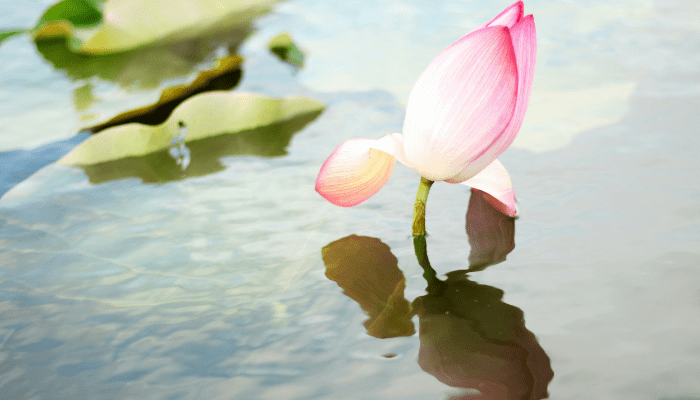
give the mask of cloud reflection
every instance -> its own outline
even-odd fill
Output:
[[[548,397],[547,387],[553,376],[549,358],[537,341],[535,335],[526,328],[522,310],[502,301],[504,292],[497,288],[470,281],[466,272],[477,271],[505,260],[506,256],[514,247],[514,220],[496,211],[480,195],[472,193],[466,220],[466,229],[471,247],[469,270],[449,272],[445,281],[438,279],[428,260],[425,236],[414,240],[415,251],[428,285],[426,295],[417,297],[410,306],[404,297],[405,279],[389,247],[376,238],[352,235],[330,243],[322,249],[327,277],[335,282],[368,313],[370,318],[365,323],[368,333],[379,338],[411,335],[416,331],[410,317],[418,315],[420,347],[418,361],[421,368],[449,386],[473,390],[450,399],[537,400]]]

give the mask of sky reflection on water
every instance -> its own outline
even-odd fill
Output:
[[[403,299],[431,299],[409,234],[417,174],[398,166],[387,186],[368,202],[350,210],[331,206],[312,190],[319,167],[339,141],[360,136],[375,138],[401,130],[407,94],[418,75],[436,53],[509,2],[393,2],[331,3],[312,0],[289,0],[255,23],[258,28],[242,45],[243,76],[237,90],[272,96],[303,95],[328,105],[322,115],[275,146],[273,159],[243,151],[204,159],[222,169],[190,178],[143,185],[141,175],[129,173],[95,183],[83,169],[50,165],[8,191],[0,201],[0,396],[48,399],[102,398],[197,399],[418,399],[455,397],[464,393],[424,371],[418,362],[424,343],[437,349],[438,337],[402,336],[381,340],[366,334],[367,313],[325,276],[321,248],[349,234],[382,239],[401,269],[389,299],[404,280]],[[427,207],[428,247],[436,278],[461,291],[463,286],[486,293],[489,303],[515,316],[520,309],[528,319],[516,338],[535,334],[555,373],[547,389],[554,399],[631,399],[692,398],[700,395],[698,352],[700,207],[699,148],[700,104],[700,3],[683,1],[532,1],[525,6],[536,18],[540,43],[532,106],[517,144],[500,158],[510,171],[521,212],[511,243],[512,226],[499,221],[498,242],[502,250],[475,254],[485,240],[465,223],[468,189],[446,184],[434,184]],[[0,56],[7,60],[0,75],[0,133],[3,163],[13,165],[26,157],[44,165],[81,138],[67,140],[83,125],[81,114],[92,113],[99,117],[155,102],[160,91],[128,93],[112,83],[93,78],[93,105],[78,113],[72,98],[75,89],[84,86],[52,68],[25,37],[15,37],[0,45]],[[306,53],[305,68],[296,73],[264,48],[268,40],[285,29]],[[398,320],[419,329],[444,324],[461,333],[472,327],[465,318],[430,317]],[[42,2],[11,4],[12,26],[44,10]],[[380,321],[384,309],[368,307],[371,320]],[[449,273],[471,269],[468,281]],[[445,298],[432,299],[441,310]],[[484,268],[506,255],[507,261]]]

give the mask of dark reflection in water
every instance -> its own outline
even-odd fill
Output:
[[[36,41],[36,46],[39,53],[55,68],[64,71],[74,82],[94,77],[116,83],[126,89],[155,89],[161,82],[190,74],[197,65],[213,57],[213,52],[218,48],[225,47],[230,55],[235,54],[239,46],[252,30],[250,22],[227,32],[213,34],[166,45],[144,47],[129,51],[103,55],[90,55],[74,53],[68,49],[63,39]]]
[[[415,252],[428,284],[426,295],[416,298],[410,306],[404,297],[405,279],[398,266],[397,260],[387,245],[375,238],[352,235],[330,243],[322,249],[327,277],[335,282],[370,315],[364,325],[370,335],[381,338],[411,335],[416,331],[410,317],[418,315],[420,348],[418,362],[422,369],[449,386],[478,390],[451,399],[535,400],[547,398],[547,387],[553,376],[549,358],[538,343],[533,333],[525,327],[523,311],[502,301],[503,291],[497,288],[476,283],[468,279],[467,271],[482,270],[488,266],[501,262],[514,247],[514,220],[497,212],[480,195],[472,193],[467,216],[466,228],[472,247],[469,270],[449,272],[445,281],[439,280],[428,259],[425,237],[414,238]]]
[[[467,272],[481,271],[487,267],[505,261],[506,257],[514,248],[515,219],[495,210],[480,193],[473,192],[470,198],[466,220],[466,230],[471,248],[469,259],[469,268]]]
[[[386,338],[412,335],[416,333],[412,320],[410,303],[404,298],[405,280],[403,273],[398,267],[398,261],[387,245],[375,238],[352,235],[331,243],[321,250],[326,269],[326,276],[344,289],[344,294],[356,301],[370,317],[364,324],[369,335],[379,338]]]
[[[225,166],[219,161],[220,157],[235,155],[252,155],[262,157],[276,157],[286,155],[286,150],[291,140],[292,136],[318,117],[322,111],[310,113],[264,127],[231,134],[224,134],[185,143],[189,151],[190,163],[184,170],[171,155],[168,150],[164,150],[143,156],[126,158],[82,167],[88,176],[90,182],[95,184],[114,180],[134,177],[141,179],[143,183],[158,183],[185,179],[191,177],[203,176],[223,170]]]
[[[456,271],[448,273],[445,282],[438,279],[427,258],[426,242],[424,237],[414,238],[416,252],[428,282],[427,295],[415,299],[412,305],[414,313],[419,317],[420,348],[418,361],[422,369],[449,386],[480,390],[481,395],[466,395],[453,398],[460,399],[539,400],[547,397],[547,387],[553,376],[549,358],[537,342],[536,338],[525,326],[523,311],[502,301],[503,291],[494,287],[479,284],[469,280],[466,272]]]

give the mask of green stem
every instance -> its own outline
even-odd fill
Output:
[[[443,293],[446,287],[446,283],[438,279],[436,271],[431,267],[427,253],[427,246],[426,239],[424,235],[415,236],[413,240],[414,244],[414,250],[420,266],[423,268],[424,272],[423,276],[428,284],[427,290],[428,294],[437,296]]]
[[[425,213],[427,198],[431,187],[434,182],[423,177],[421,179],[418,189],[415,202],[413,214],[413,237],[425,236],[426,232],[425,223]]]

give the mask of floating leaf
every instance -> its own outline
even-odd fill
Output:
[[[142,156],[125,158],[91,165],[82,166],[91,183],[96,184],[126,178],[139,178],[144,183],[157,183],[207,175],[224,170],[225,166],[218,160],[222,157],[236,155],[252,155],[262,157],[276,157],[286,155],[286,150],[294,134],[318,117],[322,110],[297,116],[271,125],[231,134],[224,134],[188,142],[186,146],[188,153],[188,164],[184,170],[168,149]]]
[[[175,43],[155,45],[118,53],[102,55],[89,55],[72,52],[67,46],[64,39],[42,40],[35,43],[37,50],[54,68],[64,71],[69,78],[78,81],[96,76],[105,81],[112,81],[127,89],[151,89],[159,86],[161,82],[188,75],[199,65],[210,58],[214,50],[223,46],[228,49],[228,54],[234,54],[240,44],[252,31],[251,21],[225,31],[215,30],[196,38],[184,39]]]
[[[234,134],[290,120],[304,115],[317,114],[325,108],[322,104],[308,98],[292,97],[277,99],[251,94],[215,91],[197,95],[186,100],[176,107],[170,116],[164,123],[154,126],[132,123],[111,127],[85,141],[60,160],[58,164],[87,166],[132,157],[142,156],[168,149],[179,135],[179,124],[183,123],[188,131],[182,143],[187,143],[223,134]]]
[[[69,36],[75,30],[90,28],[98,26],[101,22],[103,17],[102,8],[104,0],[64,0],[52,6],[42,15],[32,33],[35,39],[42,39]]]
[[[171,0],[167,1],[117,0],[64,0],[48,9],[31,33],[36,40],[65,37],[69,50],[76,52],[90,54],[106,54],[120,52],[158,43],[171,43],[188,38],[198,37],[208,32],[229,30],[237,26],[248,24],[251,19],[267,12],[277,0]]]
[[[268,46],[271,51],[284,61],[301,68],[303,65],[304,55],[293,42],[289,34],[283,33],[274,37],[268,42]]]
[[[157,103],[120,114],[101,124],[88,128],[92,133],[96,133],[112,126],[135,122],[150,125],[156,125],[164,122],[176,107],[186,99],[202,92],[217,90],[228,90],[235,86],[240,80],[242,74],[240,65],[243,60],[240,56],[233,55],[218,60],[216,66],[212,69],[200,72],[195,80],[190,85],[179,85],[164,89]]]

